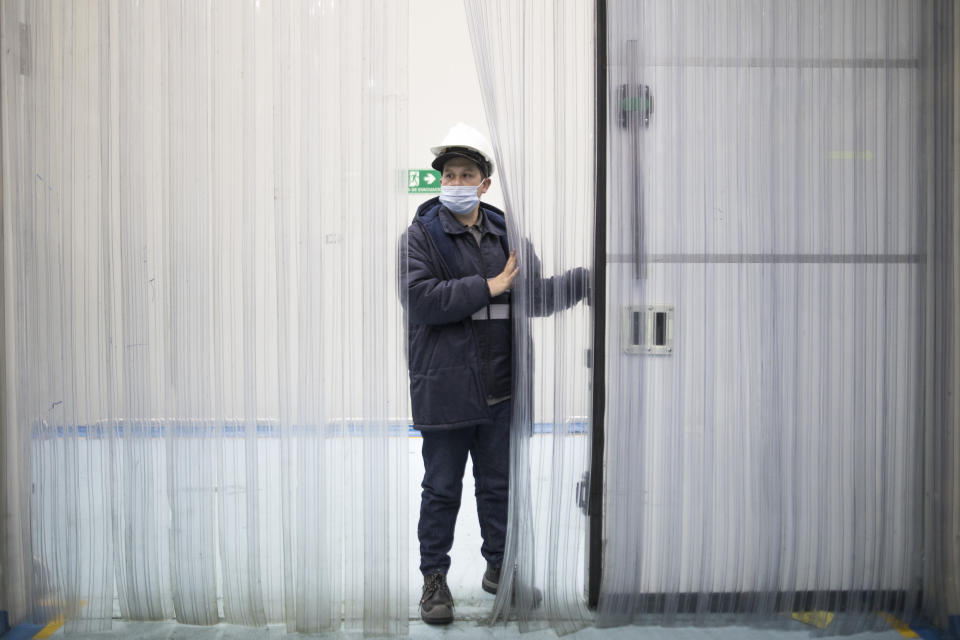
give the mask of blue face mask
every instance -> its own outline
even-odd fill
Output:
[[[448,208],[452,213],[462,215],[467,214],[475,208],[479,203],[478,186],[443,186],[442,184],[439,199],[442,204]]]

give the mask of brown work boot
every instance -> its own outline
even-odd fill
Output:
[[[445,575],[441,573],[435,573],[424,577],[424,584],[422,597],[420,601],[420,611],[422,620],[429,624],[448,624],[452,622],[454,617],[454,604],[452,596],[445,579]]]
[[[493,594],[497,593],[501,571],[501,567],[494,567],[491,563],[487,562],[487,567],[482,579],[482,589],[488,593]]]
[[[498,590],[501,572],[501,567],[496,567],[488,561],[487,568],[482,579],[482,589],[488,593],[496,594]],[[542,601],[542,592],[537,587],[531,587],[530,594],[532,598],[532,607],[537,609]],[[517,598],[516,588],[514,590],[511,600],[511,606],[515,606]]]

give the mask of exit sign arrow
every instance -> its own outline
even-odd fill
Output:
[[[410,169],[408,172],[408,193],[412,194],[423,193],[440,193],[440,173],[431,169]]]

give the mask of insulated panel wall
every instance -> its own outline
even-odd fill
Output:
[[[894,0],[832,2],[746,0],[733,2],[610,3],[609,232],[607,515],[602,620],[629,619],[636,612],[731,611],[759,613],[798,607],[839,609],[839,594],[867,594],[843,601],[850,611],[910,608],[916,601],[920,556],[925,212],[920,198],[922,90],[921,4]],[[624,308],[671,307],[673,339],[668,351],[624,350],[624,341],[636,342]]]
[[[642,593],[722,591],[858,589],[866,578],[879,589],[908,588],[917,557],[906,551],[917,543],[918,470],[916,353],[898,344],[897,335],[914,331],[918,301],[916,265],[890,265],[878,281],[868,265],[692,265],[651,265],[645,300],[675,305],[674,351],[665,357],[625,354],[621,346],[630,330],[616,310],[610,319],[610,383],[622,395],[607,408],[612,436],[630,439],[630,449],[612,452],[611,466],[634,465],[630,479],[608,475],[613,504],[625,500],[629,514],[611,511],[609,528],[627,516],[640,545],[635,550]],[[631,267],[611,267],[610,286],[633,290]],[[650,358],[638,381],[637,358]],[[891,296],[904,301],[902,308],[886,308]],[[658,278],[672,286],[652,286]]]

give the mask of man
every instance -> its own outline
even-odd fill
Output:
[[[482,542],[481,553],[488,563],[480,585],[489,593],[497,592],[504,550],[507,519],[510,425],[512,406],[513,331],[510,316],[511,288],[521,269],[515,251],[509,250],[504,212],[479,200],[490,187],[495,164],[489,142],[473,128],[460,122],[451,129],[441,145],[431,149],[435,156],[432,167],[441,172],[441,195],[422,204],[401,243],[401,291],[407,314],[408,336],[407,351],[413,419],[423,436],[424,479],[418,532],[424,588],[420,606],[422,620],[431,624],[446,624],[453,620],[454,604],[446,580],[467,455],[472,458]],[[532,291],[529,315],[548,315],[557,306],[570,306],[584,297],[587,279],[585,270],[575,269],[556,279],[541,280],[537,258],[528,249],[531,264],[524,270]],[[556,291],[566,291],[565,300],[557,300]]]

